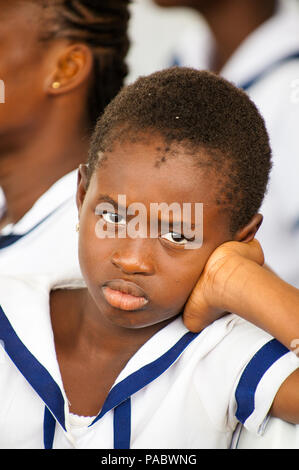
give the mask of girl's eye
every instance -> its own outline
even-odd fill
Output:
[[[125,225],[126,223],[125,218],[117,213],[110,212],[106,212],[106,211],[101,214],[102,217],[107,223],[119,225]]]
[[[174,232],[169,232],[165,234],[160,237],[178,245],[184,245],[190,241],[181,234]]]

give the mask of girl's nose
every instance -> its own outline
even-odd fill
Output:
[[[150,240],[146,239],[134,239],[126,243],[122,246],[119,246],[117,250],[115,250],[111,258],[112,264],[118,268],[124,273],[129,274],[137,274],[150,275],[154,274],[155,270],[152,252],[149,248]]]

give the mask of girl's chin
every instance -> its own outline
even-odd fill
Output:
[[[94,295],[93,297],[99,312],[100,312],[103,319],[105,318],[108,323],[112,326],[128,329],[138,329],[155,327],[157,331],[172,321],[180,315],[182,311],[182,309],[177,313],[167,311],[167,313],[161,309],[152,310],[150,303],[141,303],[142,307],[134,310],[124,309],[117,308],[107,301],[102,291],[100,296],[97,290],[95,297]],[[118,297],[117,301],[119,301]]]
[[[166,318],[157,319],[157,314],[148,312],[140,311],[121,311],[114,309],[107,312],[106,317],[110,323],[117,327],[134,330],[140,329],[153,328],[157,331],[165,326],[176,318],[179,314],[174,315]]]

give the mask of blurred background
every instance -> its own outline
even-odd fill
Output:
[[[158,6],[152,0],[133,0],[130,8],[131,16],[129,27],[129,34],[131,41],[131,46],[127,57],[127,61],[129,68],[129,73],[127,77],[127,82],[133,81],[140,75],[148,74],[169,65],[172,58],[173,51],[176,47],[178,42],[178,36],[190,29],[201,27],[204,32],[207,27],[204,20],[199,14],[192,10],[187,8],[175,7],[168,9],[164,9]]]

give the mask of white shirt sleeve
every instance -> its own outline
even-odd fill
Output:
[[[254,356],[249,362],[243,371],[235,391],[235,399],[237,404],[236,417],[248,430],[259,434],[263,433],[269,417],[268,413],[271,407],[272,403],[279,388],[289,375],[299,367],[299,361],[295,354],[291,352],[275,339],[272,339],[263,346]]]
[[[245,427],[241,427],[237,436],[237,439],[232,448],[243,449],[299,449],[299,425],[292,424],[271,416],[267,425],[266,432],[261,435],[256,435],[247,430]]]
[[[299,358],[270,335],[252,324],[232,314],[230,320],[230,330],[226,324],[227,332],[199,362],[197,367],[195,380],[199,397],[205,408],[210,420],[219,431],[225,432],[229,430],[233,431],[239,422],[242,422],[247,429],[255,433],[262,433],[266,424],[270,407],[279,388],[286,378],[299,367]],[[216,332],[211,330],[211,335],[215,336]],[[219,321],[225,323],[225,317]]]

